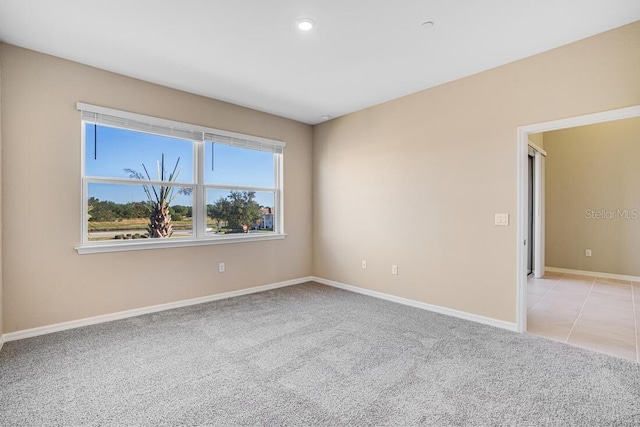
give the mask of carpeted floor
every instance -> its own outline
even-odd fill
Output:
[[[247,425],[406,426],[429,425],[492,425],[625,426],[640,425],[640,364],[532,336],[523,335],[312,283],[6,343],[0,354],[0,426],[83,425]]]

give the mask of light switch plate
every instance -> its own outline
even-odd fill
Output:
[[[508,226],[509,224],[509,214],[505,213],[496,213],[495,216],[495,225],[498,226]]]

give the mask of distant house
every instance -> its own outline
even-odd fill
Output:
[[[261,228],[264,229],[273,229],[274,227],[273,220],[274,216],[273,211],[271,207],[265,207],[261,209],[263,215],[262,217]]]

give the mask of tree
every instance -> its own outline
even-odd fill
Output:
[[[224,224],[225,226],[233,228],[235,221],[233,217],[232,209],[230,201],[225,198],[221,197],[217,202],[208,209],[209,216],[214,220],[219,228]]]
[[[164,238],[171,237],[173,231],[173,227],[171,221],[170,205],[178,194],[191,194],[193,188],[181,188],[176,192],[176,187],[168,185],[152,186],[142,184],[148,199],[149,219],[148,231],[151,238]],[[171,183],[176,181],[181,170],[179,166],[179,156],[172,172],[169,175],[165,169],[165,158],[163,152],[160,160],[157,165],[158,173],[158,177],[157,181],[167,182]],[[146,167],[143,162],[144,175],[132,169],[125,169],[125,172],[129,173],[130,177],[144,180],[146,179],[151,180],[150,176]]]
[[[190,213],[190,207],[179,205],[173,205],[172,208],[174,212],[183,216],[191,216]]]
[[[118,206],[116,203],[109,201],[101,201],[95,197],[91,197],[88,201],[88,211],[91,212],[90,216],[87,221],[94,222],[112,221],[117,219],[116,211]]]
[[[222,197],[215,202],[208,210],[209,215],[219,224],[226,221],[227,227],[234,229],[242,228],[244,232],[248,232],[251,227],[263,218],[259,203],[254,201],[255,197],[255,192],[251,191],[231,191],[227,197]]]
[[[176,221],[180,221],[185,217],[191,216],[189,207],[180,205],[175,205],[171,207],[170,208],[170,212],[173,220]]]
[[[122,204],[116,203],[112,201],[102,201],[94,197],[90,197],[88,200],[88,213],[87,218],[89,222],[102,222],[117,221],[125,219],[145,218],[149,216],[149,211],[148,202],[133,202]]]

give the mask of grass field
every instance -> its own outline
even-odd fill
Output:
[[[96,222],[88,221],[88,232],[94,232],[119,231],[127,231],[140,230],[141,232],[145,232],[149,223],[148,218],[140,218],[136,219],[126,219],[114,221],[100,222]],[[174,231],[175,230],[188,230],[192,229],[192,222],[191,218],[185,218],[179,221],[172,221]],[[207,227],[215,227],[213,220],[207,219]]]
[[[140,218],[136,219],[126,219],[114,221],[109,221],[97,222],[89,221],[88,226],[88,241],[108,241],[117,240],[128,235],[125,239],[136,238],[144,238],[141,236],[131,236],[134,234],[143,235],[147,232],[147,228],[150,221],[146,218]],[[172,221],[173,229],[174,233],[173,237],[177,238],[190,236],[193,226],[191,218],[185,218],[178,221]],[[216,231],[216,223],[211,219],[207,217],[207,228]],[[219,229],[221,233],[238,233],[238,230]],[[260,230],[250,231],[253,233],[272,233],[274,230]]]

